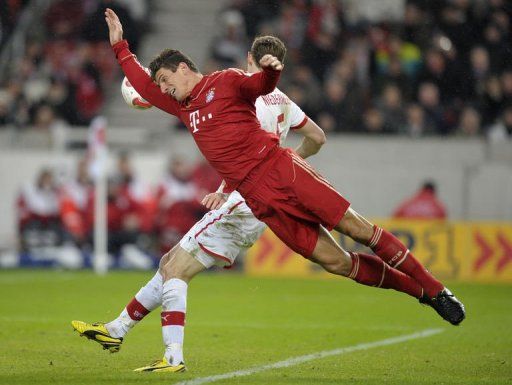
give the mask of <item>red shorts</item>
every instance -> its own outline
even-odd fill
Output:
[[[291,249],[307,258],[311,256],[317,243],[320,224],[330,230],[339,223],[350,205],[330,184],[327,180],[323,177],[292,150],[278,148],[271,158],[256,167],[247,177],[237,189],[246,200],[247,204],[257,218],[267,224],[276,235]]]

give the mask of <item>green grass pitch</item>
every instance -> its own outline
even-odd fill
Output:
[[[413,299],[401,293],[359,286],[346,279],[333,280],[266,278],[251,278],[231,272],[199,276],[190,284],[185,342],[186,373],[135,373],[131,370],[163,356],[159,310],[150,315],[128,334],[120,352],[113,355],[72,331],[70,320],[107,321],[115,317],[152,273],[114,272],[100,278],[89,272],[73,272],[4,270],[0,272],[0,384],[168,384],[265,365],[298,356],[375,341],[435,328],[443,328],[444,332],[425,338],[314,360],[287,368],[273,369],[242,377],[213,382],[217,384],[484,384],[512,384],[512,285],[452,284],[451,289],[466,303],[467,319],[457,328],[442,320],[429,308],[421,306]]]

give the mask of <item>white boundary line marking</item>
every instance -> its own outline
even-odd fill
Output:
[[[396,344],[413,340],[432,336],[441,333],[445,329],[428,329],[414,333],[402,336],[392,337],[387,339],[359,344],[327,351],[323,351],[301,356],[294,357],[274,363],[227,373],[205,377],[201,377],[176,383],[173,385],[197,385],[211,383],[220,380],[251,375],[257,373],[273,369],[284,368],[301,364],[310,361],[327,357],[333,356],[385,346]]]

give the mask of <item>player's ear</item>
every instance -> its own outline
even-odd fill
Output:
[[[179,72],[185,73],[189,71],[187,70],[191,70],[190,69],[186,63],[182,62],[180,62],[177,68],[177,69],[181,71]]]

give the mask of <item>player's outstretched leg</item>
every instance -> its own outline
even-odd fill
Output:
[[[377,257],[371,255],[360,253],[349,253],[341,248],[324,228],[320,227],[319,237],[315,248],[313,254],[310,259],[319,264],[330,273],[346,276],[363,285],[388,289],[393,289],[410,295],[418,299],[422,297],[423,293],[423,289],[415,280],[403,273],[390,267]]]
[[[155,275],[141,288],[130,302],[126,306],[117,318],[107,323],[88,323],[81,321],[71,321],[72,326],[80,335],[97,342],[106,350],[112,353],[118,352],[126,334],[151,311],[160,306],[162,293],[162,275],[157,271]]]
[[[403,273],[397,270],[392,268],[377,257],[372,255],[361,253],[350,253],[352,261],[352,269],[348,277],[359,283],[369,286],[386,289],[393,289],[410,295],[418,299],[422,298],[424,294],[424,290],[415,280]]]
[[[424,288],[425,292],[420,302],[425,303],[431,306],[446,320],[454,325],[458,325],[465,317],[465,309],[463,304],[417,260],[402,242],[391,233],[377,226],[373,225],[363,217],[350,208],[335,229],[349,236],[356,241],[370,247],[375,254],[392,267],[406,274],[414,279]]]

